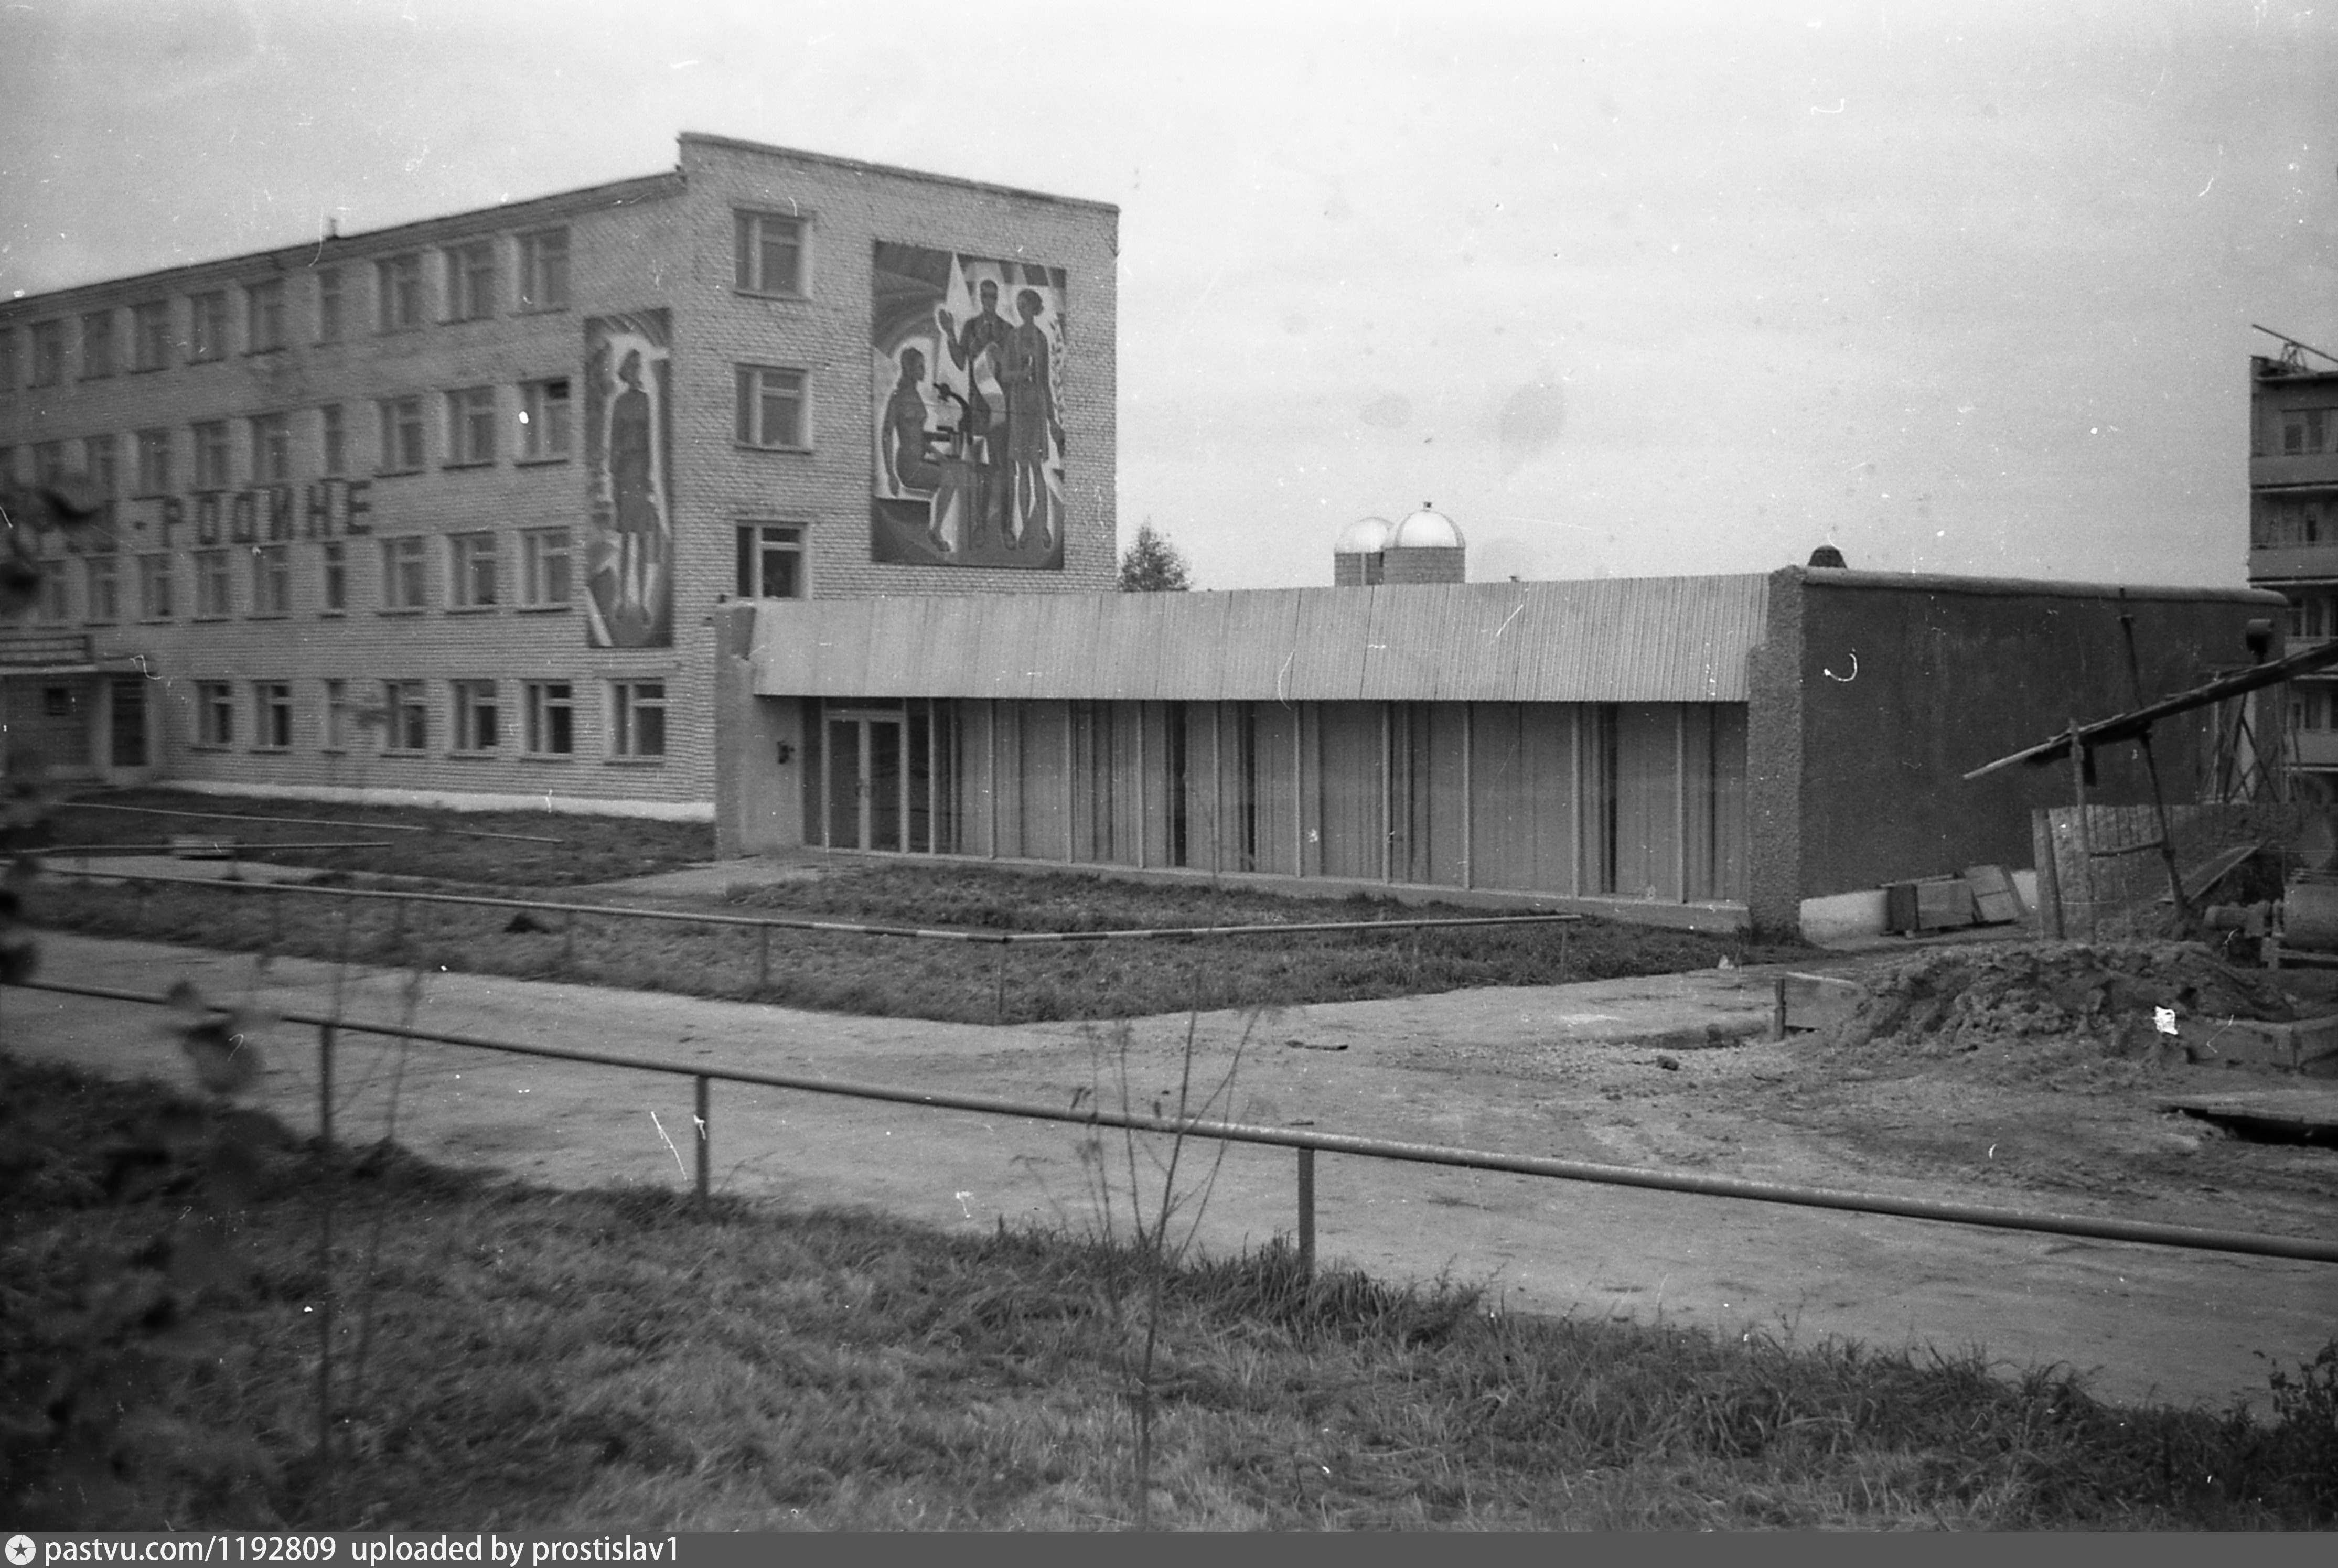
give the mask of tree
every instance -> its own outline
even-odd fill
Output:
[[[1135,539],[1122,558],[1119,570],[1119,589],[1124,592],[1184,592],[1194,587],[1187,562],[1167,537],[1154,529],[1149,520],[1141,525]]]

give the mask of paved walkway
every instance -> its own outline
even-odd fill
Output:
[[[2214,1403],[2264,1395],[2267,1362],[2309,1357],[2330,1331],[2338,1279],[2328,1266],[2244,1259],[1331,1156],[1318,1169],[1322,1250],[1393,1279],[1452,1271],[1519,1309],[1624,1315],[1954,1349],[1979,1343],[2014,1364],[2063,1362],[2095,1370],[2107,1396]],[[1726,1122],[1730,1073],[1791,1070],[1793,1044],[1756,1040],[1770,1001],[1759,976],[1713,973],[1308,1007],[1261,1020],[1213,1014],[1192,1022],[1197,1083],[1215,1083],[1239,1044],[1236,1120],[1618,1163],[1664,1161],[1619,1098],[1679,1093]],[[1076,1024],[1002,1028],[839,1015],[477,975],[335,973],[326,965],[50,934],[43,937],[44,978],[158,993],[183,975],[213,998],[325,1013],[339,999],[343,1016],[678,1062],[1002,1095],[1045,1104],[1174,1102],[1189,1020],[1139,1019],[1122,1039]],[[711,1122],[718,1189],[801,1204],[868,1204],[948,1230],[1024,1220],[1093,1225],[1101,1199],[1080,1128],[717,1083]],[[685,1186],[692,1134],[690,1083],[643,1073],[344,1037],[337,1119],[350,1138],[379,1135],[397,1084],[397,1136],[424,1155],[564,1186],[619,1181]],[[118,1073],[187,1076],[158,1024],[108,1002],[0,991],[0,1036],[13,1047]],[[1199,1233],[1213,1250],[1253,1245],[1294,1228],[1292,1154],[1235,1147],[1217,1171]],[[314,1034],[280,1026],[266,1034],[262,1102],[296,1126],[315,1124]],[[1824,1185],[1823,1154],[1746,1127],[1745,1158],[1701,1168]],[[1711,1027],[1737,1044],[1658,1060],[1649,1042],[1701,1040]],[[1111,1202],[1126,1202],[1126,1153],[1112,1142]],[[1884,1187],[1936,1196],[1966,1196],[1914,1176]]]

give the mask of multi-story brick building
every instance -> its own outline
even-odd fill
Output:
[[[727,599],[1107,590],[1115,582],[1115,208],[691,133],[672,172],[0,302],[0,471],[25,483],[84,475],[106,505],[97,525],[40,541],[45,592],[31,620],[0,629],[0,722],[64,773],[247,791],[540,804],[700,816],[714,801],[713,610]]]
[[[2305,345],[2286,342],[2281,357],[2253,357],[2251,367],[2250,526],[2248,575],[2252,586],[2278,591],[2289,599],[2289,644],[2294,649],[2338,637],[2338,368],[2309,366]],[[2294,680],[2288,688],[2293,778],[2324,801],[2338,800],[2338,672],[2325,671]]]

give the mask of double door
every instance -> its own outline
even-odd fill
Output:
[[[832,848],[897,851],[903,850],[903,826],[909,808],[904,715],[899,711],[829,710],[825,719],[827,845]]]

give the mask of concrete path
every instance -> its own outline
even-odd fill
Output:
[[[1956,1350],[1977,1345],[2012,1365],[2061,1362],[2091,1371],[2108,1397],[2263,1405],[2267,1370],[2310,1357],[2332,1330],[2338,1269],[1328,1156],[1318,1164],[1322,1250],[1392,1279],[1452,1273],[1514,1309],[1606,1314]],[[1667,1147],[1620,1102],[1623,1093],[1697,1090],[1714,1136],[1685,1157],[1704,1171],[1827,1185],[1826,1154],[1784,1131],[1729,1125],[1728,1074],[1790,1072],[1794,1046],[1754,1038],[1770,1005],[1766,981],[1736,971],[1308,1007],[1261,1019],[1207,1014],[1194,1023],[1196,1100],[1242,1051],[1231,1110],[1237,1120],[1618,1163],[1665,1163]],[[680,1062],[1010,1096],[1042,1104],[1175,1102],[1188,1020],[1139,1019],[1123,1034],[1074,1025],[993,1027],[837,1015],[476,975],[352,972],[341,980],[343,1016]],[[948,1230],[1035,1220],[1086,1227],[1127,1200],[1129,1151],[1115,1138],[1085,1153],[1080,1128],[717,1083],[711,1122],[718,1189],[798,1204],[868,1204]],[[347,1037],[339,1061],[339,1124],[351,1138],[379,1135],[396,1087],[398,1137],[425,1155],[560,1186],[619,1181],[686,1187],[693,1131],[687,1079]],[[44,977],[158,993],[184,975],[216,999],[329,1012],[336,983],[329,965],[45,934]],[[113,1073],[188,1078],[154,1012],[31,991],[0,992],[0,1037],[15,1048]],[[1253,1245],[1294,1229],[1293,1154],[1233,1147],[1218,1167],[1198,1230],[1213,1250]],[[262,1101],[297,1126],[315,1124],[314,1033],[279,1026],[267,1035]],[[2008,1200],[1914,1174],[1861,1184],[1921,1195]],[[1154,1150],[1138,1149],[1138,1187],[1157,1188]],[[1186,1178],[1217,1159],[1207,1146],[1184,1152]],[[1652,1039],[1678,1052],[1661,1071]]]

